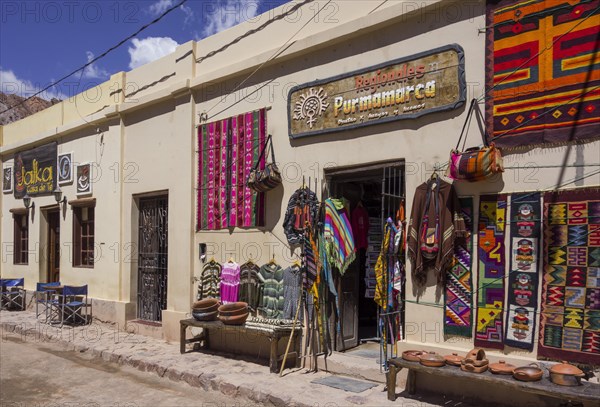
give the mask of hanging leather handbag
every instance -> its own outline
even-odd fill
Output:
[[[471,182],[482,181],[498,173],[504,172],[503,161],[500,150],[492,143],[488,145],[487,134],[485,131],[483,135],[484,148],[475,147],[464,150],[464,144],[466,144],[466,137],[465,130],[469,126],[473,112],[476,111],[480,116],[483,123],[483,117],[477,107],[477,100],[473,99],[470,106],[467,117],[460,135],[456,148],[451,151],[449,164],[446,176],[455,180],[462,180]],[[458,150],[463,135],[465,135],[465,142],[463,145],[463,153]]]
[[[275,188],[282,183],[282,179],[281,174],[276,164],[272,140],[272,136],[269,135],[262,150],[258,160],[249,175],[247,182],[247,186],[251,189],[257,192],[265,192]],[[267,149],[270,149],[271,155],[271,162],[266,164],[263,170],[259,170],[260,163]]]

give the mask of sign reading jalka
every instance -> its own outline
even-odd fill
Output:
[[[290,92],[288,102],[289,136],[293,138],[343,130],[349,128],[359,127],[402,119],[412,119],[431,113],[459,108],[465,102],[466,92],[464,69],[464,53],[460,45],[452,44],[446,46],[347,74],[294,87]]]
[[[57,143],[55,142],[29,150],[17,153],[15,157],[14,172],[14,196],[18,199],[22,198],[27,194],[31,196],[52,194],[56,186],[57,148]]]

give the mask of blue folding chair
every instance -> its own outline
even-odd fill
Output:
[[[25,310],[25,301],[26,291],[24,288],[24,278],[19,279],[0,279],[0,308],[11,309]]]
[[[63,289],[63,303],[61,304],[62,312],[61,326],[67,323],[69,323],[74,325],[87,324],[91,322],[92,312],[92,303],[88,301],[88,286],[69,286],[65,285]]]
[[[38,282],[36,285],[36,290],[34,293],[34,299],[36,306],[36,319],[43,313],[47,322],[48,316],[50,306],[50,302],[52,298],[52,294],[56,292],[52,287],[56,287],[62,284],[59,282],[54,282],[42,283]]]

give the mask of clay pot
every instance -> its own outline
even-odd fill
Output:
[[[487,364],[480,366],[475,366],[471,363],[467,363],[466,364],[464,360],[461,364],[461,370],[464,371],[472,373],[482,373],[488,370],[489,365]]]
[[[195,311],[202,313],[206,313],[210,312],[217,311],[220,304],[219,300],[211,298],[206,299],[195,302],[192,306],[192,310]]]
[[[544,373],[537,363],[531,363],[530,365],[521,367],[515,368],[513,372],[513,377],[518,380],[523,381],[540,381]]]
[[[216,320],[218,315],[218,311],[217,310],[209,312],[199,312],[195,310],[192,311],[192,316],[198,321],[214,321]]]
[[[497,363],[489,364],[489,369],[491,373],[496,374],[512,375],[514,370],[517,367],[511,364],[507,364],[504,360],[501,360]]]
[[[223,316],[236,316],[241,315],[248,312],[248,304],[245,302],[234,302],[236,303],[223,304],[218,308],[219,314]]]
[[[480,348],[475,348],[467,354],[461,364],[468,364],[478,368],[489,365],[489,361],[486,356],[484,349]],[[484,370],[483,371],[487,370],[487,368]]]
[[[550,378],[552,382],[559,385],[568,386],[577,386],[581,385],[581,378],[586,377],[582,370],[564,361],[562,363],[552,366],[550,370]]]
[[[402,353],[402,357],[403,359],[408,361],[419,362],[420,360],[420,356],[427,353],[428,352],[423,351],[411,350],[407,350]]]
[[[462,361],[464,358],[460,356],[456,353],[453,353],[450,355],[443,356],[446,362],[446,364],[454,366],[460,366]]]
[[[446,363],[445,358],[440,355],[436,354],[432,352],[433,353],[425,353],[420,356],[420,363],[425,366],[432,367],[441,367],[445,365]]]
[[[250,314],[247,310],[246,313],[240,315],[226,316],[220,314],[218,317],[220,321],[224,324],[229,325],[243,325]]]

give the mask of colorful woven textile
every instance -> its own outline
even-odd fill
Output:
[[[480,208],[478,230],[478,256],[479,260],[478,271],[477,326],[474,346],[500,349],[504,348],[503,341],[503,321],[505,261],[505,246],[504,241],[506,214],[506,195],[501,195],[480,196]]]
[[[488,35],[486,41],[486,90],[488,94],[486,105],[488,125],[492,139],[498,147],[511,147],[570,142],[600,137],[600,64],[597,59],[600,46],[600,0],[571,1],[567,0],[502,0],[497,2],[487,1],[487,19]]]
[[[390,242],[392,239],[392,228],[386,225],[385,231],[380,253],[377,260],[375,267],[376,283],[374,300],[382,309],[387,310],[388,298],[389,265],[389,252]]]
[[[264,225],[264,194],[255,192],[246,186],[246,181],[265,144],[266,136],[266,111],[263,109],[200,126],[198,136],[199,164],[198,186],[197,230],[214,230],[232,227],[254,227]],[[259,168],[263,169],[265,165],[265,158],[262,157]]]
[[[538,348],[538,356],[600,366],[600,187],[577,191],[551,192],[544,194],[544,266],[540,326],[540,342]]]
[[[343,275],[349,266],[355,259],[355,249],[351,226],[345,210],[343,202],[340,200],[328,198],[325,202],[325,212],[324,235],[327,254],[330,265],[337,268],[339,272]]]
[[[455,241],[454,256],[452,266],[448,271],[446,280],[445,299],[445,316],[444,333],[448,334],[468,337],[472,336],[472,275],[473,225],[473,198],[460,198],[461,212],[465,223],[465,227],[469,234],[465,237],[457,237]]]
[[[508,304],[505,328],[505,344],[511,346],[532,351],[534,342],[537,310],[537,295],[539,284],[538,272],[542,214],[540,201],[541,197],[540,193],[525,193],[511,195],[510,214],[510,272],[508,280]]]

